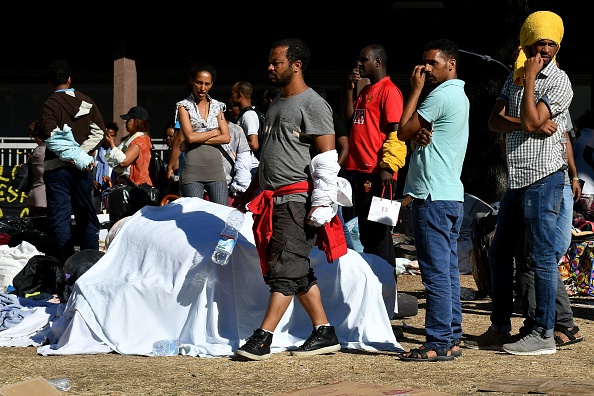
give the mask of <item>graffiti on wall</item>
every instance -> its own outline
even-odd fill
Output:
[[[18,164],[11,167],[0,165],[0,218],[17,217],[24,217],[28,216],[29,212],[27,205],[28,195],[24,192],[19,190],[15,187],[20,167]]]

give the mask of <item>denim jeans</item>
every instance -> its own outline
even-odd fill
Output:
[[[338,207],[337,214],[339,217],[343,225],[343,230],[345,237],[347,248],[354,250],[355,250],[355,247],[352,235],[345,222],[344,219],[342,211],[342,207],[340,204]]]
[[[74,253],[74,246],[79,245],[81,251],[87,249],[99,250],[99,232],[100,224],[92,201],[93,179],[91,171],[80,171],[70,165],[45,171],[43,176],[46,189],[47,205],[47,218],[48,226],[56,243],[57,259],[63,263]],[[74,242],[71,223],[71,214],[74,214],[75,222],[75,234],[78,239]]]
[[[516,256],[516,262],[518,274],[518,279],[520,283],[522,300],[522,314],[525,317],[523,327],[527,329],[532,329],[534,325],[535,310],[536,306],[535,302],[534,281],[534,268],[527,264],[523,254]],[[560,211],[557,222],[557,230],[555,234],[556,258],[558,263],[566,252],[571,242],[572,234],[571,234],[573,215],[573,196],[571,185],[565,184],[563,190],[563,195]],[[573,314],[568,295],[560,273],[558,276],[556,298],[555,302],[556,314],[555,325],[560,325],[569,328],[574,327]]]
[[[489,260],[491,271],[491,286],[492,308],[491,321],[493,330],[507,332],[511,331],[511,319],[513,307],[514,256],[517,251],[519,241],[526,235],[527,265],[534,269],[535,312],[534,317],[535,322],[533,330],[546,337],[552,336],[555,320],[555,301],[559,274],[557,266],[556,243],[557,222],[561,205],[564,181],[563,171],[557,171],[530,185],[519,189],[507,189],[500,205],[496,230],[489,251]]]
[[[412,206],[413,232],[417,258],[425,291],[426,303],[426,314],[425,321],[426,341],[423,346],[432,349],[441,349],[451,347],[454,341],[462,337],[462,314],[460,296],[460,281],[457,250],[457,244],[464,213],[463,202],[453,201],[434,201],[429,197],[425,199],[413,199]]]
[[[561,205],[557,223],[556,241],[555,244],[556,258],[558,263],[566,253],[571,243],[572,237],[573,211],[574,200],[572,188],[570,184],[564,184],[563,188],[563,192]]]

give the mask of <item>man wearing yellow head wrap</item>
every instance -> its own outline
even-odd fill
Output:
[[[491,325],[487,331],[480,336],[465,341],[466,347],[478,349],[500,350],[517,355],[535,355],[552,354],[556,352],[554,336],[555,314],[555,303],[558,275],[555,240],[557,220],[561,203],[567,165],[564,140],[567,111],[573,97],[571,84],[565,72],[559,69],[554,61],[563,33],[563,24],[559,15],[546,11],[538,11],[528,16],[521,30],[520,39],[522,48],[515,64],[524,66],[511,72],[495,104],[488,121],[489,128],[492,132],[505,134],[508,174],[508,188],[500,204],[496,230],[489,252],[489,262],[491,269],[491,292],[492,304]],[[535,316],[532,330],[528,335],[511,336],[511,317],[513,313],[514,271],[514,257],[524,234],[527,240],[527,265],[534,269],[535,299]],[[519,75],[522,84],[516,84],[515,77]]]
[[[521,50],[520,50],[514,66],[514,83],[521,86],[523,85],[523,80],[525,75],[524,64],[531,53],[530,46],[535,43],[541,40],[546,39],[553,41],[559,50],[564,31],[564,27],[562,19],[555,13],[547,11],[538,11],[529,15],[522,26],[520,34],[520,42]],[[556,60],[554,54],[552,60]]]

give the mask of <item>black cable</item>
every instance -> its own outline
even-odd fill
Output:
[[[511,72],[510,71],[510,69],[506,65],[499,61],[495,59],[494,59],[488,55],[483,55],[477,54],[472,52],[459,49],[459,52],[461,52],[477,56],[484,60],[488,62],[495,62],[499,64],[504,67],[507,73]]]

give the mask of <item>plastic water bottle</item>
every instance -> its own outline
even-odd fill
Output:
[[[221,265],[227,265],[236,243],[239,233],[244,221],[244,213],[235,208],[229,214],[224,228],[221,232],[220,237],[211,258],[214,263]]]
[[[173,340],[171,339],[165,339],[163,340],[158,340],[153,343],[153,350],[152,354],[155,356],[173,356],[179,354],[179,349],[182,345],[178,339]]]
[[[49,383],[56,389],[60,391],[69,391],[71,388],[71,384],[69,378],[63,377],[64,378],[59,378],[48,380],[46,381]]]

